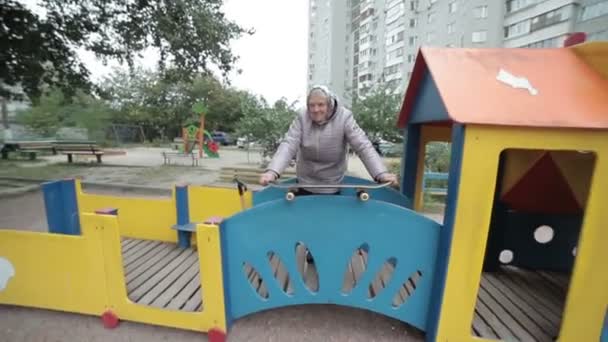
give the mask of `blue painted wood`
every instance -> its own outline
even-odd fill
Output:
[[[436,222],[405,208],[385,202],[373,200],[362,202],[353,197],[339,196],[313,196],[298,197],[292,202],[282,199],[266,202],[232,216],[221,224],[222,248],[225,265],[224,271],[227,297],[231,299],[227,307],[227,315],[233,320],[258,311],[292,305],[329,303],[367,309],[398,319],[424,330],[426,326],[440,227]],[[344,276],[353,253],[364,243],[369,246],[368,267],[354,290],[349,295],[341,292]],[[312,292],[306,288],[296,266],[296,246],[298,242],[304,243],[314,257],[319,279],[319,292]],[[379,295],[371,300],[367,298],[367,289],[372,279],[381,268],[382,264],[391,257],[397,260],[396,268],[388,285]],[[275,252],[285,265],[294,289],[293,295],[287,295],[278,285],[267,257],[268,252]],[[422,277],[413,295],[399,308],[392,307],[392,300],[401,285],[418,270],[422,272]],[[250,284],[243,269],[245,263],[250,264],[261,275],[269,294],[268,299],[261,299]]]
[[[408,125],[407,130],[404,130],[404,140],[405,144],[401,175],[401,193],[407,198],[412,199],[407,207],[408,208],[413,209],[413,199],[415,198],[416,186],[416,182],[418,165],[420,142],[420,125]]]
[[[74,180],[61,180],[44,183],[42,185],[43,195],[48,227],[50,233],[73,235],[79,235],[81,234],[75,186]]]
[[[449,266],[449,257],[451,246],[457,205],[463,154],[464,156],[465,127],[460,124],[454,124],[452,130],[452,144],[451,151],[450,168],[448,180],[448,192],[447,196],[443,228],[441,232],[438,250],[435,281],[432,293],[432,300],[429,315],[429,323],[426,337],[426,341],[436,341],[437,332],[446,280],[447,271]]]
[[[447,185],[446,183],[446,187],[431,187],[427,185],[427,181],[430,180],[448,180],[448,173],[432,172],[425,172],[423,176],[423,192],[427,193],[430,192],[437,194],[447,194]]]
[[[600,338],[600,342],[608,342],[608,309],[607,307],[604,321],[604,325],[601,337]]]
[[[500,252],[504,250],[509,250],[513,252],[513,260],[509,265],[525,268],[561,272],[571,272],[574,265],[575,257],[572,252],[578,243],[583,216],[566,214],[558,215],[538,214],[514,211],[500,205],[498,209],[504,211],[496,216],[496,220],[491,227],[492,231],[488,243],[491,247],[486,254],[488,270],[496,267]],[[555,233],[552,240],[546,243],[540,243],[535,240],[534,233],[537,228],[544,225],[551,227]]]
[[[414,103],[408,124],[426,123],[431,122],[451,120],[448,114],[435,82],[430,73],[426,71],[421,82],[419,91]]]
[[[188,232],[194,232],[196,229],[196,223],[188,223],[186,224],[181,225],[177,224],[172,226],[171,228],[176,230],[179,232],[183,232],[181,231]]]
[[[176,202],[177,222],[177,226],[186,226],[189,222],[188,194],[187,186],[176,186],[175,190],[176,192]],[[178,243],[179,247],[184,248],[190,247],[191,231],[183,229],[178,229]]]
[[[396,190],[392,188],[381,188],[367,191],[373,199],[390,203],[405,207],[411,207],[411,200],[401,194]],[[256,206],[263,203],[284,198],[286,193],[286,189],[281,189],[270,187],[264,189],[253,193],[253,205]],[[349,176],[345,176],[341,184],[360,184],[364,185],[368,184],[373,185],[378,185],[374,181],[361,178]],[[341,189],[342,191],[340,196],[345,196],[349,197],[356,196],[355,189]],[[296,184],[296,178],[285,179],[281,184]]]

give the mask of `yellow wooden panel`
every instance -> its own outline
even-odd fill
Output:
[[[589,181],[590,177],[589,170],[592,170],[595,162],[595,153],[578,153],[561,151],[551,152],[553,159],[559,167],[560,171],[568,183],[577,201],[582,207],[586,207],[586,201],[588,197],[589,189]]]
[[[226,324],[225,297],[223,279],[222,260],[219,227],[214,225],[203,225],[199,224],[197,227],[197,238],[198,252],[201,271],[200,270],[202,289],[202,295],[204,312],[204,319],[205,325],[211,328],[218,328],[226,333],[227,329]]]
[[[203,222],[213,216],[217,216],[227,218],[242,210],[240,197],[236,188],[205,187],[203,186],[188,186],[188,197],[190,216],[190,222]],[[244,195],[244,200],[245,208],[251,207],[252,203],[252,198],[251,191],[247,191]]]
[[[608,79],[608,41],[598,41],[596,42],[590,42],[577,45],[570,47],[577,55],[581,58],[591,67],[599,73],[605,78]]]
[[[204,251],[199,248],[199,255],[201,267],[201,283],[203,287],[203,312],[188,312],[158,308],[136,304],[128,298],[123,267],[119,230],[119,222],[115,216],[90,214],[83,214],[83,222],[89,226],[97,226],[101,230],[105,259],[105,265],[108,285],[107,289],[110,307],[121,320],[125,320],[183,329],[206,332],[213,328],[219,328],[226,332],[224,310],[223,285],[219,244],[219,233],[217,227],[202,227],[197,229],[197,240],[200,245],[205,246]],[[215,278],[216,274],[221,278]]]
[[[438,331],[438,341],[476,341],[480,340],[471,336],[471,325],[480,279],[492,208],[493,192],[495,188],[499,155],[502,150],[509,148],[558,150],[589,150],[597,153],[597,160],[584,220],[560,332],[560,341],[598,341],[608,301],[608,268],[603,264],[608,258],[608,249],[604,246],[608,238],[608,230],[604,227],[608,219],[608,212],[602,205],[608,202],[608,164],[608,132],[575,130],[527,129],[510,130],[493,127],[468,126],[465,135],[465,154],[462,161],[461,177],[447,279]]]
[[[171,229],[171,226],[177,223],[175,202],[174,198],[149,198],[103,195],[99,194],[91,194],[83,192],[79,181],[76,181],[76,188],[78,208],[80,213],[88,212],[91,213],[103,208],[113,208],[118,209],[120,227],[122,236],[138,239],[146,239],[169,242],[177,242],[177,234],[175,230]]]
[[[14,276],[9,279],[5,289],[0,291],[0,303],[58,310],[97,315],[102,315],[106,302],[103,256],[98,231],[94,225],[82,229],[83,236],[77,236],[21,231],[0,230],[0,257],[9,261],[14,269]]]
[[[504,151],[504,162],[503,177],[501,191],[501,196],[508,192],[515,185],[519,182],[519,181],[544,154],[540,151],[526,150],[518,150],[516,151]]]

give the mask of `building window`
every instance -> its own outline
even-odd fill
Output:
[[[473,14],[474,18],[478,19],[487,18],[488,16],[488,6],[486,5],[482,6],[479,6],[474,8],[473,10]]]
[[[551,38],[539,41],[523,46],[525,48],[548,48],[557,47],[560,45],[560,41],[559,37],[555,37]]]
[[[427,23],[433,23],[436,15],[435,12],[431,12],[429,13],[428,14],[427,19]]]
[[[482,43],[486,41],[487,39],[487,31],[483,30],[485,31],[476,31],[472,33],[472,42],[475,43]]]
[[[570,18],[570,12],[568,7],[565,6],[558,9],[548,12],[542,14],[531,19],[530,32],[536,31],[543,28],[550,26],[568,19]]]
[[[419,5],[419,1],[417,0],[413,0],[415,1],[411,1],[410,6],[410,10],[413,11],[417,11]]]
[[[417,43],[417,36],[410,36],[409,39],[409,46],[415,46]]]
[[[411,19],[410,19],[409,23],[409,27],[412,28],[416,28],[417,26],[417,19],[415,18]]]
[[[584,21],[596,18],[604,15],[608,15],[608,0],[605,0],[600,2],[582,7],[580,12],[579,21]]]
[[[529,33],[530,31],[530,20],[525,20],[506,27],[505,28],[504,37],[506,38],[510,38],[523,35]]]
[[[513,12],[529,6],[539,1],[540,0],[507,0],[505,4],[507,13]]]
[[[408,54],[408,63],[412,63],[414,60],[414,55],[412,54]]]
[[[428,32],[427,35],[426,39],[427,43],[430,43],[434,41],[435,39],[435,33],[433,32]]]
[[[458,7],[458,5],[457,1],[453,1],[448,4],[449,8],[449,13],[453,13],[457,11]]]
[[[448,34],[452,34],[454,31],[454,23],[451,23],[447,25],[447,32]]]
[[[592,33],[588,35],[588,41],[595,41],[608,40],[608,30],[603,30],[605,31],[600,31]]]

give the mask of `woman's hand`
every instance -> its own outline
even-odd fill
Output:
[[[381,183],[391,183],[391,185],[397,185],[398,183],[398,181],[397,176],[391,173],[384,173],[378,176],[378,182]]]
[[[276,175],[275,173],[271,171],[267,171],[260,176],[259,183],[264,186],[268,185],[270,183],[275,181],[276,179]]]

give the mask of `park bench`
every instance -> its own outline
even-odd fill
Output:
[[[162,154],[164,160],[163,163],[164,165],[171,164],[171,159],[174,158],[190,158],[192,161],[192,166],[198,166],[199,164],[199,159],[198,154],[197,154],[193,152],[188,153],[178,152],[171,152],[163,151]]]
[[[56,154],[55,145],[55,140],[33,140],[29,141],[23,140],[25,141],[7,141],[3,143],[1,150],[2,159],[8,159],[8,152],[15,152],[20,154],[23,156],[29,156],[29,159],[32,160],[36,159],[36,155],[44,151],[50,151],[54,154]]]
[[[73,155],[94,155],[96,158],[98,163],[102,162],[101,158],[105,152],[94,142],[90,141],[64,141],[60,142],[55,142],[55,150],[59,153],[67,155],[68,159],[68,163],[73,163]]]

